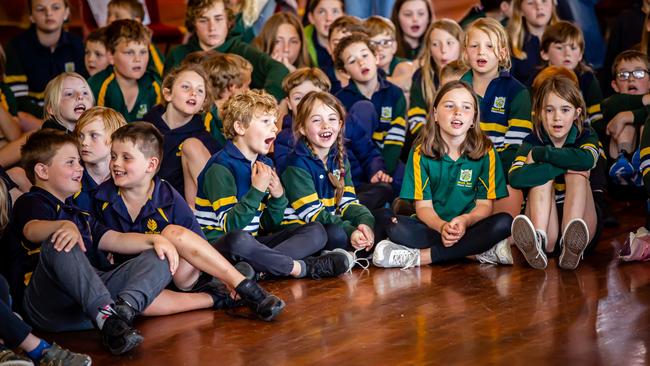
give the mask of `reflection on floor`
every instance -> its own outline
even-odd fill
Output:
[[[639,204],[620,203],[615,206],[624,225],[605,231],[596,253],[586,259],[576,271],[560,271],[554,258],[546,271],[535,270],[523,265],[523,258],[517,255],[515,266],[488,266],[470,262],[405,270],[356,270],[338,279],[324,280],[287,280],[268,282],[264,285],[287,301],[287,308],[277,321],[270,323],[229,317],[222,312],[200,311],[165,317],[140,320],[137,325],[146,338],[144,344],[126,357],[112,357],[102,349],[96,332],[67,333],[48,336],[66,347],[91,354],[96,365],[265,365],[312,364],[366,365],[419,364],[554,364],[622,365],[647,363],[650,332],[648,305],[650,301],[650,265],[646,263],[621,264],[615,257],[615,250],[623,243],[626,233],[644,223],[644,214]]]

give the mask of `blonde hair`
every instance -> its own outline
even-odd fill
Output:
[[[289,95],[290,91],[305,82],[308,81],[312,82],[315,86],[325,92],[329,92],[331,88],[331,82],[325,73],[321,70],[317,68],[312,68],[304,67],[296,70],[285,77],[282,82],[282,87],[285,94]]]
[[[465,81],[451,81],[441,87],[436,96],[433,104],[433,108],[437,108],[443,97],[449,92],[456,89],[465,89],[471,94],[474,104],[474,114],[471,127],[467,132],[466,138],[461,144],[459,148],[461,154],[465,154],[471,159],[477,160],[489,152],[493,145],[487,136],[482,132],[480,127],[479,110],[480,106],[477,96],[471,87]],[[439,159],[449,152],[449,148],[444,140],[432,109],[427,122],[424,127],[424,131],[420,133],[414,145],[416,146],[420,145],[420,150],[423,155],[430,157],[434,159]]]
[[[524,0],[512,0],[511,8],[512,10],[512,16],[508,21],[507,28],[507,32],[510,37],[511,43],[511,50],[513,57],[524,61],[527,57],[527,54],[523,51],[523,47],[525,40],[526,29],[525,28],[525,22],[522,10],[522,4]],[[552,25],[558,22],[559,18],[556,11],[555,0],[553,2],[551,17],[547,25]]]
[[[82,114],[77,122],[73,131],[73,136],[78,139],[81,133],[81,130],[86,126],[96,121],[100,120],[103,124],[107,136],[110,138],[111,134],[121,127],[127,124],[127,122],[121,113],[118,112],[111,108],[102,106],[96,106],[87,110]]]
[[[461,76],[467,72],[471,68],[459,59],[454,61],[453,61],[444,66],[440,72],[440,79],[442,80],[443,77],[448,76],[460,75]]]
[[[80,74],[73,72],[63,72],[48,82],[44,92],[44,120],[53,119],[58,121],[62,120],[60,106],[62,95],[63,82],[64,82],[66,78],[76,78],[82,81],[85,86],[88,90],[91,101],[91,105],[95,103],[94,97],[90,87],[85,79]]]
[[[211,89],[209,83],[209,79],[204,68],[199,63],[184,63],[170,71],[165,77],[162,84],[163,91],[167,90],[171,93],[174,84],[181,73],[186,72],[194,72],[200,76],[203,80],[205,89],[204,100],[200,112],[204,112],[208,110],[212,102],[212,98]],[[168,102],[162,97],[161,104],[165,107],[167,107]]]
[[[419,58],[421,67],[421,87],[424,99],[428,108],[432,106],[436,90],[435,79],[435,75],[440,73],[440,66],[436,64],[431,51],[431,38],[434,30],[439,29],[446,31],[459,41],[459,50],[464,50],[464,33],[461,27],[454,21],[450,19],[441,19],[432,23],[426,31],[422,51]]]
[[[248,90],[243,93],[231,96],[224,105],[221,117],[223,124],[223,134],[227,139],[232,140],[238,135],[234,126],[237,121],[241,122],[244,127],[248,128],[254,116],[262,114],[266,114],[277,115],[278,110],[278,106],[275,98],[263,90]]]
[[[469,42],[469,36],[472,30],[482,31],[488,36],[493,45],[494,52],[499,62],[499,67],[503,69],[509,70],[512,66],[511,62],[508,36],[501,23],[494,19],[487,17],[481,18],[471,23],[466,30],[465,35],[465,51],[468,46]],[[463,51],[462,61],[469,65],[466,52]],[[503,56],[501,53],[503,50]]]
[[[543,129],[543,124],[544,108],[547,98],[552,92],[572,105],[577,109],[581,109],[580,113],[573,123],[575,124],[581,134],[583,130],[583,123],[587,117],[585,103],[581,90],[575,82],[569,78],[561,75],[558,75],[547,78],[535,92],[533,97],[532,112],[533,131],[541,140],[541,132]]]
[[[311,149],[311,145],[307,138],[300,131],[301,129],[305,130],[311,113],[317,102],[319,102],[335,111],[339,116],[340,129],[336,139],[337,147],[337,163],[340,173],[338,178],[331,172],[328,171],[328,178],[336,190],[335,197],[335,201],[337,208],[337,214],[339,211],[338,206],[344,193],[345,183],[345,174],[350,173],[345,171],[344,125],[345,115],[345,109],[339,100],[328,92],[320,91],[312,91],[303,97],[298,105],[296,115],[292,127],[295,141],[304,140]]]
[[[296,31],[300,40],[301,45],[301,49],[296,60],[293,65],[298,68],[311,65],[307,49],[307,45],[305,41],[303,28],[297,16],[292,13],[276,13],[267,20],[258,36],[253,40],[252,45],[270,56],[272,54],[279,27],[284,24],[288,24],[293,27]]]

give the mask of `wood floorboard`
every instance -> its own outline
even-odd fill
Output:
[[[619,365],[647,364],[649,359],[650,322],[648,308],[650,301],[650,266],[646,263],[620,263],[615,257],[615,250],[621,245],[629,231],[644,224],[644,213],[640,203],[614,203],[614,208],[623,224],[617,228],[605,230],[596,252],[585,260],[576,271],[561,271],[553,258],[545,271],[535,270],[523,265],[523,259],[517,252],[514,266],[491,266],[467,262],[406,270],[360,269],[336,279],[320,280],[282,280],[266,282],[265,287],[282,297],[288,303],[284,313],[273,323],[230,317],[221,311],[198,311],[167,317],[140,319],[136,324],[146,341],[131,354],[120,357],[111,356],[101,348],[98,333],[94,331],[47,335],[66,347],[91,354],[95,365],[416,365],[424,364],[487,365],[538,365],[542,364]]]

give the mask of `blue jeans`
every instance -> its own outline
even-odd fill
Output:
[[[355,16],[364,19],[372,15],[380,15],[390,19],[391,14],[395,0],[353,0],[345,2],[346,14]]]

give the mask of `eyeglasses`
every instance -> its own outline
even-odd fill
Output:
[[[633,71],[626,71],[620,72],[616,74],[617,79],[623,81],[629,80],[630,76],[632,76],[636,79],[642,79],[648,74],[648,70],[635,70]]]
[[[370,45],[371,44],[376,47],[379,47],[386,48],[390,47],[394,44],[395,40],[393,39],[385,39],[381,40],[375,41],[370,41]]]

